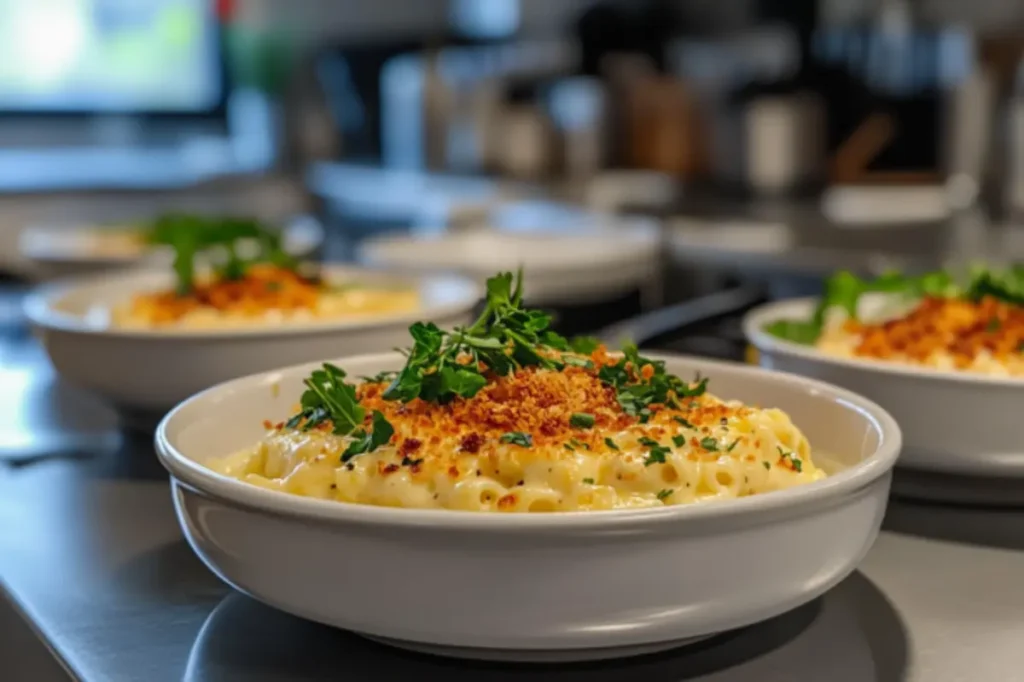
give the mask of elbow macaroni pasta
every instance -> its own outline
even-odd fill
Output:
[[[524,447],[494,438],[483,439],[476,452],[467,451],[456,437],[432,436],[415,453],[403,453],[395,442],[342,463],[341,456],[351,439],[326,432],[272,428],[257,446],[214,463],[211,467],[221,473],[272,490],[333,501],[393,507],[515,513],[601,510],[678,505],[766,493],[825,478],[825,473],[813,464],[809,442],[781,410],[752,408],[703,394],[700,407],[716,415],[711,424],[691,424],[660,413],[645,424],[633,424],[622,430],[598,434],[606,446],[565,443]],[[652,457],[651,440],[658,442],[662,457]]]

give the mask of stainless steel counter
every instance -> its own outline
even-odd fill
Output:
[[[774,682],[829,679],[838,682],[1013,682],[1024,677],[1024,511],[969,510],[893,502],[885,529],[859,570],[823,598],[769,622],[717,637],[688,649],[631,661],[559,667],[529,667],[459,662],[404,653],[274,611],[226,588],[196,559],[178,531],[165,474],[155,461],[148,439],[119,434],[112,414],[51,375],[40,350],[13,319],[14,308],[0,306],[0,578],[9,600],[0,599],[0,680],[39,682],[70,676],[90,682],[159,682],[165,680],[404,680],[441,678],[456,680],[699,680],[703,682]],[[683,566],[656,569],[685,571]]]

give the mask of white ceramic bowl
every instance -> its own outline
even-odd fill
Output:
[[[140,266],[145,264],[170,265],[174,256],[165,248],[153,248],[140,244],[135,248],[112,251],[97,250],[95,239],[97,235],[118,229],[103,226],[84,224],[66,224],[62,225],[38,225],[26,228],[19,241],[19,250],[35,275],[42,279],[61,278]],[[281,232],[283,248],[289,253],[302,258],[311,258],[324,243],[324,231],[319,222],[311,216],[303,215],[293,219],[283,226]]]
[[[166,416],[155,435],[159,458],[172,474],[173,499],[184,533],[198,555],[217,575],[236,588],[283,611],[411,648],[467,657],[540,660],[601,658],[653,651],[769,618],[815,598],[850,574],[874,542],[885,510],[892,468],[900,447],[900,432],[894,420],[878,406],[847,391],[803,378],[738,365],[667,356],[669,370],[687,376],[698,370],[711,379],[710,388],[717,395],[786,409],[817,449],[816,461],[831,461],[834,475],[813,484],[738,500],[640,510],[513,515],[435,510],[410,510],[338,503],[268,491],[212,472],[202,462],[254,445],[264,433],[261,420],[286,418],[302,391],[301,381],[315,365],[288,368],[228,382],[191,398]],[[401,367],[402,357],[390,354],[336,360],[353,376]]]
[[[329,265],[323,272],[328,279],[351,278],[371,284],[412,286],[418,288],[422,305],[415,310],[357,319],[280,324],[240,329],[192,330],[134,330],[114,328],[109,325],[109,308],[141,291],[173,287],[173,275],[162,271],[116,272],[44,286],[29,296],[24,309],[58,372],[70,381],[95,393],[126,415],[139,417],[144,424],[147,414],[161,414],[189,396],[222,381],[288,364],[341,354],[358,353],[406,345],[409,325],[418,320],[429,320],[447,326],[466,323],[481,295],[480,287],[468,280],[454,277],[410,277],[356,268]]]
[[[1024,380],[962,372],[937,370],[881,361],[831,357],[811,347],[779,339],[762,330],[767,323],[782,319],[809,319],[817,303],[817,299],[794,299],[761,306],[749,312],[744,321],[746,338],[758,349],[761,366],[812,377],[841,386],[876,401],[895,417],[903,432],[905,445],[899,464],[910,468],[959,475],[1024,478],[1024,447],[1017,424],[1024,395]]]
[[[422,272],[458,272],[482,283],[497,271],[513,271],[522,266],[526,274],[525,297],[532,305],[581,304],[605,300],[637,289],[648,290],[657,275],[660,265],[659,247],[660,237],[656,225],[639,219],[564,230],[510,231],[495,229],[481,229],[417,236],[386,236],[369,240],[360,247],[360,259],[370,265]]]

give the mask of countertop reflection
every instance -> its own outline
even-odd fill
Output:
[[[827,671],[834,682],[896,682],[905,678],[908,638],[898,615],[882,593],[863,574],[855,573],[823,598],[766,622],[670,652],[631,659],[574,665],[551,666],[457,661],[410,653],[283,614],[240,594],[231,594],[209,615],[192,648],[185,675],[186,682],[240,681],[321,680],[343,673],[347,680],[402,680],[443,678],[453,682],[487,680],[498,682],[609,682],[632,679],[712,682],[717,680],[769,682],[808,679],[809,671]]]

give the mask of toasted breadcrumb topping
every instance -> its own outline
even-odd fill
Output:
[[[1001,361],[1020,356],[1024,345],[1024,308],[988,296],[977,302],[960,299],[930,297],[922,300],[919,305],[906,316],[879,324],[865,324],[851,319],[844,324],[844,331],[860,337],[853,350],[857,356],[881,359],[906,359],[926,364],[938,355],[948,356],[956,368],[968,368],[983,353]]]

